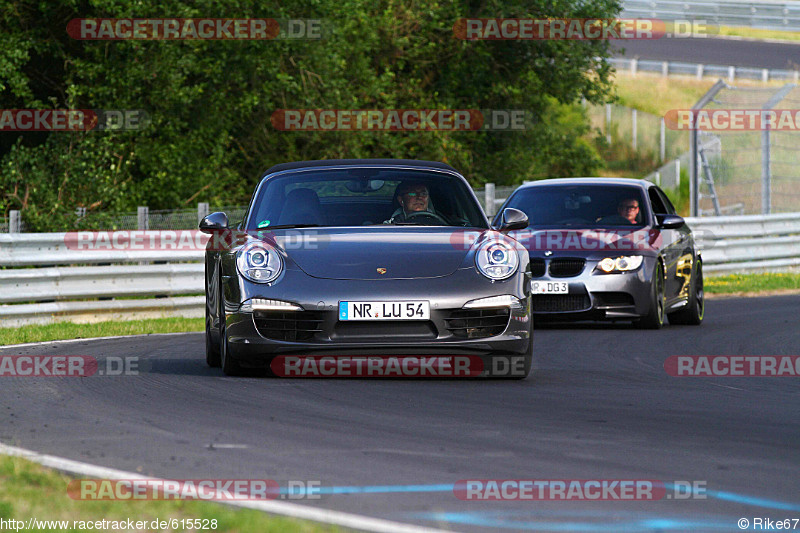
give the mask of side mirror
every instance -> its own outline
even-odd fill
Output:
[[[529,223],[528,216],[523,211],[513,208],[505,208],[501,214],[499,227],[496,228],[500,231],[508,231],[519,230],[527,228]]]
[[[227,215],[223,212],[214,212],[204,217],[199,224],[199,230],[204,233],[209,234],[223,231],[228,229],[228,220]]]
[[[661,229],[679,229],[686,223],[682,217],[676,215],[662,214],[656,214],[657,227]]]

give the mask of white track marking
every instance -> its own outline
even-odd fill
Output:
[[[95,337],[57,340],[8,345],[0,345],[0,350],[3,350],[13,348],[26,347],[64,343],[71,343],[101,340],[107,340],[131,338],[144,337],[164,336],[181,335],[198,333],[204,333],[200,331],[195,332],[191,331],[189,332],[155,333],[149,334],[123,335],[115,336]]]
[[[441,530],[337,511],[312,508],[307,506],[277,501],[227,501],[218,503],[257,510],[269,513],[341,526],[364,531],[394,533],[435,533]],[[159,479],[143,475],[99,466],[40,453],[33,451],[0,443],[0,453],[25,459],[62,472],[102,479],[141,479],[154,480]]]

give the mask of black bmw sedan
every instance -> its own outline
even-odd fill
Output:
[[[700,325],[704,315],[704,302],[702,260],[690,229],[660,188],[644,180],[609,178],[566,178],[541,180],[524,185],[514,191],[500,209],[514,208],[525,212],[530,223],[528,229],[509,233],[529,251],[532,274],[532,310],[536,317],[566,320],[631,320],[641,328],[661,329],[666,316],[671,324]],[[498,214],[495,224],[502,219]]]
[[[225,213],[211,213],[200,222],[200,230],[211,235],[206,252],[206,345],[208,365],[221,367],[226,374],[237,374],[247,367],[268,367],[274,358],[287,355],[346,357],[373,354],[446,356],[467,355],[482,362],[484,376],[524,378],[531,369],[533,322],[530,315],[531,278],[527,252],[505,232],[526,227],[528,221],[522,212],[510,208],[492,229],[466,180],[454,168],[442,163],[406,160],[331,160],[283,164],[271,167],[259,181],[243,221],[231,226]],[[496,359],[513,357],[518,364],[512,373],[507,364],[495,365]]]

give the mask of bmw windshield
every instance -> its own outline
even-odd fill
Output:
[[[644,226],[647,221],[647,207],[640,187],[610,184],[606,185],[543,185],[523,188],[517,191],[505,206],[518,209],[526,213],[529,219],[529,227],[552,227],[575,226],[585,228],[619,226],[630,228]]]

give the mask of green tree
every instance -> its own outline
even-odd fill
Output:
[[[63,229],[73,223],[75,207],[86,206],[94,213],[136,209],[137,204],[165,210],[207,201],[215,205],[246,202],[261,173],[272,164],[293,160],[353,157],[405,157],[446,161],[462,171],[472,183],[516,184],[525,179],[588,174],[602,164],[595,150],[583,140],[589,126],[579,101],[604,102],[610,95],[609,66],[597,59],[609,55],[606,41],[465,41],[454,37],[454,21],[468,17],[614,17],[620,8],[617,1],[601,0],[588,4],[578,0],[487,2],[436,1],[413,3],[385,0],[293,0],[279,3],[253,0],[218,0],[199,7],[182,1],[65,0],[47,3],[13,0],[0,7],[0,21],[5,29],[0,46],[0,101],[3,108],[145,109],[153,123],[141,132],[3,133],[0,137],[0,209],[23,209],[26,222],[37,230]],[[79,17],[166,17],[176,18],[205,17],[322,18],[326,30],[321,40],[279,39],[264,41],[78,41],[66,35],[67,22]],[[529,129],[523,132],[282,132],[271,127],[270,118],[277,109],[525,109],[529,114]]]

